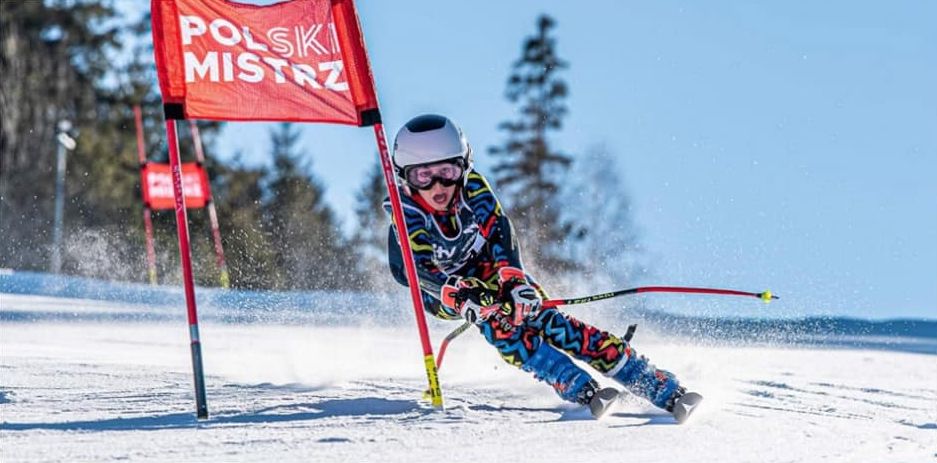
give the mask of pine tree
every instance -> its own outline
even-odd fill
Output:
[[[166,162],[167,154],[160,96],[157,90],[151,48],[149,14],[139,18],[123,18],[111,3],[94,0],[48,0],[23,2],[0,1],[0,238],[0,266],[26,270],[46,270],[49,264],[54,196],[56,125],[60,119],[70,119],[78,132],[78,147],[68,154],[64,231],[63,272],[86,276],[143,281],[146,276],[145,250],[133,105],[142,105],[146,152],[151,161]],[[203,122],[199,124],[205,143],[206,166],[210,176],[233,285],[254,288],[283,287],[275,258],[272,242],[275,235],[268,232],[264,207],[275,198],[268,194],[267,170],[247,168],[236,160],[226,165],[215,161],[211,141],[220,124]],[[167,211],[153,214],[160,282],[171,284],[181,279],[174,213]],[[195,275],[199,284],[218,284],[206,211],[193,209],[188,213]],[[179,124],[180,148],[183,161],[194,161],[193,146],[186,125]],[[334,219],[329,216],[330,225],[325,228],[335,230]],[[321,286],[323,278],[307,278]],[[115,56],[129,57],[131,61],[114,60]],[[295,287],[307,284],[297,277]],[[319,212],[321,204],[306,209]],[[328,285],[344,284],[333,278]],[[340,237],[324,241],[341,243]]]
[[[213,197],[217,208],[224,249],[233,287],[253,289],[262,289],[274,286],[276,271],[274,251],[271,241],[274,237],[264,232],[263,197],[263,181],[268,172],[261,168],[249,168],[242,166],[239,153],[228,165],[218,164],[217,171],[212,176]]]
[[[518,104],[519,115],[517,119],[501,123],[498,127],[508,135],[503,145],[489,148],[489,152],[500,160],[493,169],[500,194],[517,231],[527,263],[547,273],[568,272],[576,267],[575,263],[562,253],[564,241],[570,236],[570,225],[563,223],[558,198],[560,187],[558,180],[563,178],[573,159],[558,150],[549,141],[549,133],[560,130],[567,110],[565,99],[568,93],[567,85],[557,74],[568,65],[556,55],[556,40],[551,34],[556,23],[547,15],[538,18],[536,34],[524,40],[521,58],[516,61],[508,81],[506,95],[510,102]]]
[[[131,175],[135,170],[116,161],[102,166],[104,155],[121,151],[124,140],[113,118],[121,96],[105,83],[105,77],[116,69],[108,56],[120,48],[116,12],[105,4],[87,1],[45,1],[40,2],[0,2],[0,139],[0,237],[0,265],[24,269],[47,270],[51,240],[55,178],[56,126],[60,120],[69,119],[80,134],[76,150],[68,153],[65,219],[65,244],[69,242],[70,230],[94,221],[96,230],[88,230],[104,237],[93,241],[109,246],[92,249],[85,245],[90,240],[80,240],[63,253],[65,270],[122,276],[119,267],[86,266],[79,270],[69,251],[125,255],[125,249],[116,245],[126,242],[125,232],[114,215],[130,209],[133,200]],[[96,185],[91,185],[88,178],[94,172]]]
[[[347,287],[350,281],[354,281],[354,262],[358,258],[348,252],[333,212],[323,200],[324,188],[309,172],[308,165],[302,165],[295,147],[300,134],[288,123],[281,123],[271,134],[274,167],[269,187],[270,197],[266,205],[266,226],[274,251],[276,267],[275,287],[281,289],[331,289]]]

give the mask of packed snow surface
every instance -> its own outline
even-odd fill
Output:
[[[145,305],[28,295],[0,294],[4,317],[0,323],[0,462],[84,461],[379,461],[383,462],[450,461],[605,461],[914,462],[937,461],[937,356],[920,353],[801,346],[704,344],[639,331],[632,345],[659,366],[675,372],[689,388],[707,397],[696,415],[685,425],[676,425],[668,414],[630,396],[600,422],[591,419],[586,409],[561,402],[547,386],[503,362],[475,331],[453,341],[440,373],[446,408],[436,411],[421,399],[426,383],[419,340],[413,325],[399,326],[203,322],[201,328],[210,420],[195,420],[188,332],[183,320],[123,320],[118,317],[86,317],[88,313],[110,314],[147,309]],[[433,338],[437,343],[453,325],[433,324]]]

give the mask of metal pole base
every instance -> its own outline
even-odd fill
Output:
[[[209,418],[208,412],[206,394],[204,378],[202,368],[202,359],[200,342],[192,342],[191,347],[192,363],[193,367],[197,414],[197,418],[201,420]]]

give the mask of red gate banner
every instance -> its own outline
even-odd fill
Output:
[[[142,169],[144,182],[142,186],[143,200],[151,209],[158,210],[175,209],[172,175],[170,165],[151,162],[147,162]],[[207,172],[197,163],[182,163],[182,172],[183,189],[186,208],[191,209],[205,207],[209,190]]]
[[[378,121],[377,102],[356,12],[351,0],[294,0],[267,6],[252,5],[228,0],[151,0],[155,52],[160,86],[167,113],[173,118],[228,120],[264,120],[306,122],[326,122],[357,125],[371,125]]]

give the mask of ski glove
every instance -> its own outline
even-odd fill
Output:
[[[441,300],[444,305],[452,308],[467,321],[480,325],[500,309],[497,298],[497,293],[480,280],[473,277],[466,277],[450,276],[441,290]]]
[[[536,289],[527,282],[526,276],[522,270],[514,267],[503,267],[498,270],[501,292],[501,296],[503,300],[508,300],[514,305],[514,315],[513,326],[520,326],[526,318],[534,318],[539,312],[542,305],[542,301]]]

